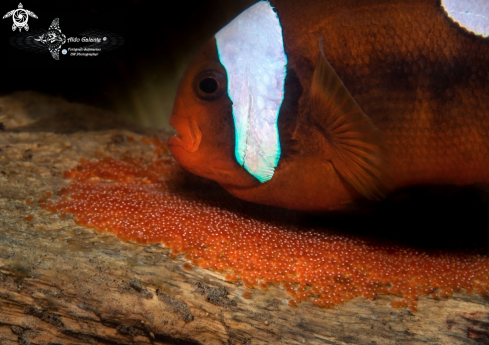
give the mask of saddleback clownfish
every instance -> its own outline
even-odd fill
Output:
[[[259,2],[247,9],[209,40],[190,64],[179,85],[170,122],[179,134],[169,139],[169,147],[176,160],[190,172],[216,181],[235,196],[250,201],[293,209],[312,210],[340,209],[361,199],[379,200],[394,190],[415,185],[444,184],[464,185],[489,183],[489,37],[489,2],[481,0],[277,0]]]

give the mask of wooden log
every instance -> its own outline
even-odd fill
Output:
[[[254,289],[250,299],[242,298],[246,288],[239,283],[226,282],[222,273],[195,267],[184,269],[182,257],[170,259],[169,250],[159,245],[146,245],[124,242],[112,235],[76,225],[71,215],[65,217],[42,210],[38,199],[47,192],[53,192],[67,183],[61,172],[76,166],[80,158],[91,158],[96,151],[117,157],[128,155],[151,157],[151,148],[137,140],[131,143],[126,139],[130,137],[141,138],[127,124],[117,125],[120,129],[97,131],[78,131],[80,124],[69,126],[66,119],[73,109],[95,123],[100,110],[45,97],[46,107],[64,106],[63,131],[58,125],[56,108],[47,118],[26,119],[24,112],[21,127],[8,128],[0,133],[0,344],[293,344],[489,344],[489,298],[461,292],[447,299],[420,298],[417,312],[393,308],[388,304],[399,297],[388,295],[378,296],[374,301],[358,298],[331,309],[320,308],[307,301],[294,308],[287,305],[288,297],[284,290],[274,285],[265,290]],[[16,103],[17,110],[8,118],[12,121],[23,106]],[[0,98],[3,110],[9,109],[9,101]],[[32,222],[25,218],[29,215],[33,216]],[[31,205],[26,205],[26,199],[32,200]]]

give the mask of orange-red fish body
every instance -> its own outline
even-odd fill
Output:
[[[231,108],[233,103],[226,94],[227,80],[222,81],[223,94],[214,100],[199,99],[195,77],[204,70],[214,69],[226,78],[226,68],[220,63],[215,38],[210,40],[191,64],[180,84],[170,122],[180,134],[169,141],[173,156],[189,171],[215,180],[235,196],[254,202],[304,210],[325,210],[342,208],[361,198],[378,199],[392,191],[413,185],[446,184],[464,185],[489,183],[489,39],[471,32],[452,20],[437,0],[387,1],[310,1],[278,0],[272,2],[282,27],[285,52],[287,56],[287,75],[285,81],[285,96],[277,118],[282,152],[272,178],[265,182],[260,182],[241,166],[235,158],[235,131]],[[351,96],[366,117],[349,113],[337,115],[342,103],[334,98],[344,90]],[[330,93],[320,79],[333,73],[327,69],[332,67],[343,84],[330,82]],[[319,44],[322,36],[324,49],[323,62]]]

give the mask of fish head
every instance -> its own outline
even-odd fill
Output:
[[[215,38],[211,38],[202,48],[191,62],[184,74],[179,84],[169,124],[179,133],[168,140],[169,148],[174,158],[187,170],[194,174],[211,179],[223,185],[232,185],[236,187],[251,187],[260,183],[237,163],[234,153],[235,139],[234,125],[232,111],[232,103],[227,92],[227,78],[226,71],[219,59]]]

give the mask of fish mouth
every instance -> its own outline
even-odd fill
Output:
[[[176,115],[172,114],[170,118],[169,124],[176,130],[178,134],[173,136],[169,138],[168,143],[169,146],[178,146],[182,148],[187,152],[192,153],[198,150],[201,141],[202,135],[197,123],[189,118]]]

